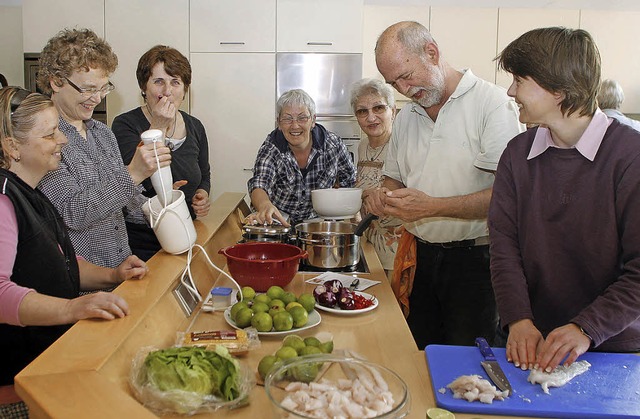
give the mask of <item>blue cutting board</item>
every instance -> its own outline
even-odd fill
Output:
[[[428,345],[425,350],[426,357],[437,405],[452,412],[503,415],[585,419],[626,418],[640,418],[640,356],[632,354],[601,353],[591,352],[582,355],[579,359],[588,361],[592,365],[588,372],[576,377],[563,387],[557,388],[551,387],[549,396],[544,393],[539,384],[533,385],[526,380],[530,371],[523,371],[506,361],[505,348],[493,348],[494,354],[510,382],[514,390],[512,395],[503,401],[495,401],[491,404],[486,404],[453,398],[453,394],[448,388],[445,395],[438,391],[461,375],[471,375],[476,374],[489,379],[480,363],[482,357],[477,347],[440,345]]]

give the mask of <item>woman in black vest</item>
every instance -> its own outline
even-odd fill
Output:
[[[35,187],[46,173],[57,169],[60,161],[60,150],[68,140],[58,129],[58,113],[51,100],[45,96],[14,87],[0,89],[0,344],[6,357],[0,364],[0,417],[29,417],[25,406],[13,391],[13,377],[78,320],[92,318],[109,320],[126,316],[129,310],[126,302],[116,294],[101,292],[79,296],[80,290],[95,290],[114,286],[127,279],[142,278],[147,272],[146,264],[132,255],[115,269],[100,267],[81,259],[77,259],[62,219],[48,199]]]

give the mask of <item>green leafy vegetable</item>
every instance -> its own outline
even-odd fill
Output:
[[[211,394],[222,399],[229,401],[236,399],[239,395],[239,391],[237,382],[239,367],[238,361],[231,356],[226,348],[222,346],[216,346],[214,351],[198,347],[177,347],[154,351],[148,354],[144,362],[147,381],[161,391],[182,390],[207,395]]]

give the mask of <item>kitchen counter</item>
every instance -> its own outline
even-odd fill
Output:
[[[143,280],[122,283],[114,292],[126,299],[130,307],[130,315],[114,321],[84,320],[79,322],[15,377],[16,390],[29,406],[32,418],[152,418],[157,417],[133,397],[128,383],[132,359],[143,346],[166,347],[174,343],[177,331],[229,329],[221,312],[207,313],[197,309],[188,318],[172,293],[186,265],[187,255],[171,255],[161,252],[148,261],[150,272]],[[335,349],[350,349],[393,370],[405,380],[411,393],[411,418],[425,418],[426,410],[435,405],[424,353],[417,348],[372,246],[363,241],[362,248],[371,273],[359,276],[380,280],[381,284],[365,290],[378,298],[379,306],[373,311],[354,316],[341,316],[321,311],[322,320],[319,326],[299,333],[303,337],[326,331],[333,333]],[[241,238],[241,218],[250,211],[240,193],[226,193],[214,202],[207,217],[194,221],[198,236],[197,243],[203,246],[213,263],[222,269],[226,264],[224,256],[218,254],[218,249],[232,244]],[[203,253],[195,248],[190,270],[200,294],[205,296],[212,287],[229,285],[226,278],[208,264]],[[263,387],[256,386],[250,394],[250,405],[234,410],[219,410],[214,417],[246,418],[265,418],[271,407]],[[282,337],[262,338],[262,345],[239,359],[255,371],[262,356],[274,353],[280,345]],[[311,291],[312,285],[303,282],[317,274],[299,273],[287,288],[297,294]],[[456,414],[457,418],[479,418],[479,415]],[[482,416],[486,418],[506,418],[506,416]],[[193,417],[213,417],[202,413]]]

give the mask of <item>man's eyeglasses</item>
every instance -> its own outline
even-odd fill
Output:
[[[21,89],[17,90],[11,98],[10,103],[10,112],[12,116],[13,114],[26,98],[33,92],[20,88]]]
[[[90,89],[81,88],[76,85],[72,81],[65,77],[65,79],[71,87],[75,89],[82,97],[89,98],[99,93],[101,97],[104,97],[114,90],[115,86],[109,81],[106,85],[99,89],[94,88]]]
[[[311,116],[310,115],[307,115],[303,116],[299,116],[296,118],[288,117],[280,118],[278,122],[284,125],[291,125],[295,121],[300,124],[304,124],[308,122],[311,118]]]
[[[356,117],[361,118],[366,118],[369,114],[370,109],[374,114],[378,115],[383,113],[387,110],[388,106],[389,105],[383,104],[379,105],[376,105],[369,109],[357,109],[355,112]]]

